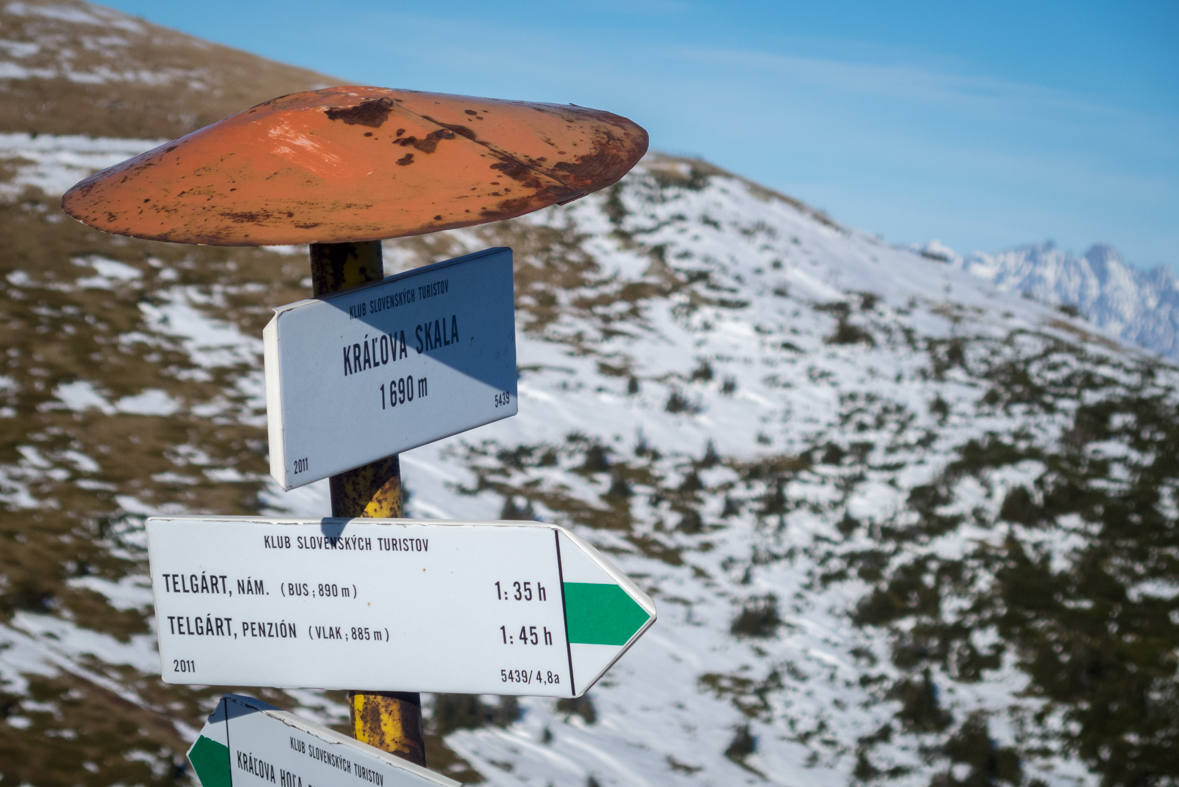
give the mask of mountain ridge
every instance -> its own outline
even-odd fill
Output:
[[[921,250],[928,256],[940,257],[953,266],[993,284],[1001,291],[1025,294],[1043,302],[1075,309],[1086,316],[1096,327],[1172,360],[1179,360],[1179,281],[1172,270],[1162,265],[1149,269],[1141,269],[1126,262],[1112,245],[1097,243],[1079,255],[1058,248],[1051,242],[1024,245],[992,255],[978,252],[962,257],[940,245],[927,244]]]
[[[408,516],[435,519],[536,518],[568,527],[604,552],[657,601],[659,621],[581,702],[439,695],[425,697],[429,767],[468,783],[569,786],[785,784],[807,787],[1165,787],[1179,776],[1179,466],[1179,369],[1048,303],[1021,297],[927,253],[898,248],[704,162],[652,154],[616,185],[568,205],[476,228],[384,242],[390,274],[496,245],[514,248],[520,415],[401,455]],[[284,493],[268,475],[261,332],[276,306],[308,297],[307,249],[190,247],[103,235],[60,214],[60,191],[84,175],[158,144],[156,137],[55,136],[13,128],[0,142],[0,446],[0,775],[18,785],[194,785],[182,754],[224,687],[168,686],[159,681],[143,521],[152,513],[322,516],[331,509],[323,482]],[[348,721],[340,692],[245,688],[245,693],[341,729]],[[91,11],[75,2],[37,6]]]

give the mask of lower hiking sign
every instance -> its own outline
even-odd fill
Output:
[[[288,490],[517,413],[512,253],[508,248],[496,248],[386,278],[382,281],[325,298],[307,300],[280,308],[264,331],[266,393],[271,475]]]
[[[459,783],[353,739],[252,698],[235,695],[224,695],[187,754],[203,787],[254,787],[258,785],[282,787],[326,787],[349,784],[377,787],[459,787]]]
[[[154,517],[146,521],[163,680],[170,683],[411,691],[570,697],[582,695],[657,618],[653,601],[591,546],[561,527],[537,523],[350,519],[311,520],[215,517]]]

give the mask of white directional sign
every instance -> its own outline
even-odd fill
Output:
[[[280,308],[263,332],[271,475],[288,490],[384,457],[517,414],[512,252],[508,248],[497,248],[421,268],[330,297],[303,301]]]
[[[146,521],[163,679],[170,683],[565,696],[581,696],[657,618],[653,601],[591,546],[561,527],[537,523],[345,519],[307,520],[217,517],[154,517]]]
[[[328,787],[334,785],[364,785],[368,787],[459,787],[459,783],[348,737],[252,698],[236,695],[224,695],[187,754],[203,787]]]

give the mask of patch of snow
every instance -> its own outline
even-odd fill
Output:
[[[18,58],[24,58],[35,54],[41,50],[41,44],[37,42],[8,40],[0,40],[0,49],[10,56]]]
[[[55,668],[83,676],[88,680],[135,704],[144,704],[141,698],[117,682],[79,666],[85,656],[93,656],[108,664],[131,666],[147,674],[159,674],[159,658],[154,635],[148,634],[133,636],[127,644],[120,642],[112,636],[80,627],[52,615],[36,615],[22,611],[13,616],[9,624],[0,628],[0,643],[7,638],[11,644],[23,639],[34,643],[23,666],[25,671],[37,674],[52,674]],[[41,669],[35,669],[33,659],[41,662]]]
[[[208,468],[203,473],[212,481],[222,483],[239,483],[247,481],[253,481],[253,478],[243,474],[235,468]]]
[[[162,144],[166,140],[145,140],[110,138],[95,138],[78,135],[52,135],[20,133],[0,133],[0,159],[16,160],[17,166],[16,176],[10,181],[0,185],[0,194],[18,195],[24,186],[33,186],[52,196],[59,196],[81,180],[98,171],[114,165]],[[14,64],[0,63],[0,77],[5,76],[5,70],[11,68]]]
[[[111,289],[117,284],[135,281],[142,278],[142,272],[136,268],[121,262],[95,256],[72,260],[75,265],[92,268],[97,271],[98,276],[81,278],[75,281],[76,286],[95,289]]]
[[[53,69],[38,68],[28,68],[12,62],[4,61],[0,63],[0,79],[52,78],[57,74]]]
[[[104,596],[112,607],[119,610],[127,610],[134,609],[141,610],[149,608],[153,602],[152,590],[150,580],[144,575],[128,575],[115,582],[91,575],[71,579],[68,583],[71,587],[84,588],[98,593]]]
[[[99,464],[90,457],[75,450],[71,449],[62,452],[61,456],[74,465],[77,470],[84,473],[97,473],[101,468]]]
[[[1133,602],[1138,603],[1147,598],[1171,601],[1179,596],[1179,585],[1171,582],[1152,580],[1137,584],[1127,589],[1127,595]]]
[[[82,412],[90,408],[95,408],[108,415],[112,414],[116,411],[102,394],[97,391],[89,381],[80,380],[69,383],[59,384],[54,390],[54,396],[63,403],[69,409],[76,412]]]
[[[75,6],[39,4],[30,4],[22,2],[11,2],[4,8],[4,12],[16,16],[34,15],[63,22],[104,27],[116,27],[130,31],[143,32],[143,27],[131,17],[110,9],[90,5],[90,11]]]
[[[241,366],[260,368],[262,352],[260,337],[245,336],[236,326],[210,318],[199,308],[200,304],[209,302],[209,297],[193,287],[177,287],[162,293],[163,305],[144,302],[139,305],[148,326],[153,332],[178,338],[194,363],[208,369]]]
[[[155,416],[169,416],[177,412],[181,406],[177,401],[164,391],[159,389],[147,389],[135,395],[122,398],[115,403],[115,409],[121,412],[129,414]]]
[[[953,250],[939,241],[934,239],[917,248],[920,254],[927,258],[944,262],[950,262],[958,259],[958,256]]]

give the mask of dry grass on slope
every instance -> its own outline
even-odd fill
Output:
[[[276,96],[341,83],[337,79],[204,41],[113,10],[76,0],[34,0],[0,9],[3,40],[0,44],[0,132],[28,132],[133,138],[174,138]]]

